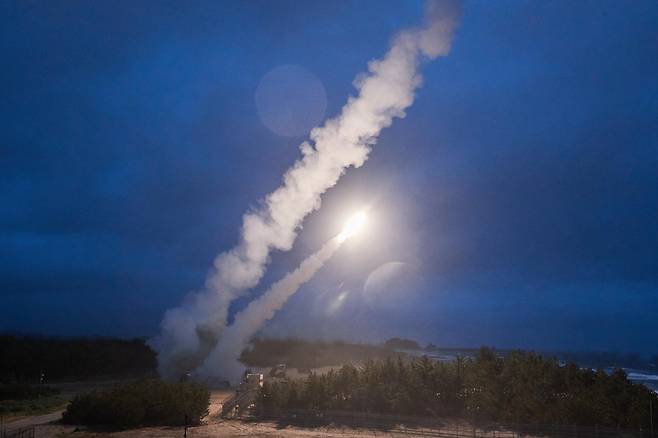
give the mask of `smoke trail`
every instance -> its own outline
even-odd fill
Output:
[[[360,167],[365,161],[381,130],[390,125],[395,117],[402,118],[414,99],[414,93],[421,83],[418,66],[423,57],[432,59],[449,51],[459,9],[456,2],[429,3],[425,26],[400,33],[383,59],[369,62],[367,74],[357,77],[355,85],[359,92],[358,97],[350,97],[339,115],[311,131],[311,140],[300,145],[302,156],[284,175],[282,185],[266,197],[261,209],[244,214],[239,245],[216,258],[203,290],[188,296],[182,306],[167,311],[161,324],[161,334],[152,342],[158,353],[158,366],[160,374],[166,378],[176,378],[183,372],[193,369],[201,363],[220,338],[226,322],[230,302],[258,283],[264,273],[271,249],[290,250],[299,226],[306,215],[320,207],[321,195],[335,184],[349,166]]]
[[[251,338],[261,327],[266,321],[271,319],[275,314],[302,285],[310,280],[329,259],[341,245],[344,240],[341,236],[336,236],[327,242],[319,251],[305,259],[296,269],[274,284],[261,296],[253,301],[242,311],[236,315],[233,324],[225,328],[221,340],[198,370],[198,376],[202,379],[207,378],[220,377],[235,383],[240,381],[244,367],[238,360],[241,353]]]

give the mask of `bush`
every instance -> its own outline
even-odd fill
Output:
[[[207,415],[210,395],[208,389],[199,384],[190,382],[178,383],[169,383],[156,379],[151,379],[122,384],[108,390],[92,392],[76,396],[69,405],[63,416],[63,422],[67,424],[82,424],[92,426],[101,426],[121,429],[140,426],[175,426],[184,425],[186,416],[189,424],[198,424],[203,416]]]

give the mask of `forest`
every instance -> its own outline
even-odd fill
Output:
[[[0,335],[0,342],[0,379],[0,383],[5,382],[47,383],[51,381],[66,379],[83,379],[101,377],[137,377],[155,374],[156,356],[142,339],[127,340],[98,338],[53,338],[30,336]]]
[[[544,357],[532,352],[515,351],[502,356],[492,349],[482,347],[473,358],[460,358],[452,362],[438,362],[427,357],[368,360],[360,367],[349,365],[322,375],[311,373],[306,379],[267,383],[263,386],[260,397],[261,408],[272,411],[295,409],[334,410],[402,415],[429,416],[515,424],[605,426],[648,430],[650,426],[650,399],[653,403],[654,424],[658,424],[658,395],[641,385],[630,382],[623,370],[618,369],[609,374],[601,370],[583,369],[573,363],[561,364],[557,359]]]

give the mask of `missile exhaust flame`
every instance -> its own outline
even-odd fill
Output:
[[[349,219],[345,224],[342,231],[338,236],[338,239],[342,242],[348,239],[361,232],[366,224],[367,217],[364,211],[360,211]]]

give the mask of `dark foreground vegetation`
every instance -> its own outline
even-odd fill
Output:
[[[168,383],[158,379],[149,379],[117,385],[113,388],[101,391],[96,391],[76,396],[69,405],[63,416],[63,423],[122,429],[140,426],[177,426],[186,424],[198,424],[208,411],[210,393],[207,388],[199,384],[190,382],[180,383]]]
[[[371,359],[380,359],[390,357],[395,357],[399,355],[387,347],[364,344],[354,344],[338,341],[331,342],[309,341],[293,338],[286,339],[255,339],[250,349],[244,351],[241,356],[241,360],[246,366],[263,367],[268,367],[283,363],[294,368],[310,369],[318,367],[339,365],[352,362],[360,362]]]
[[[154,375],[156,363],[155,354],[141,339],[128,340],[93,338],[79,338],[67,339],[0,335],[0,382],[39,382],[42,378],[45,382],[66,379],[86,379],[99,377],[118,378]]]
[[[658,424],[658,396],[643,386],[630,382],[622,370],[616,370],[611,374],[583,369],[574,364],[560,366],[559,361],[528,352],[513,352],[501,357],[490,349],[484,348],[472,359],[460,359],[449,363],[438,362],[424,357],[412,360],[392,359],[368,361],[360,368],[348,365],[324,375],[311,374],[306,380],[266,383],[261,392],[260,405],[267,411],[298,409],[333,410],[401,415],[421,415],[460,418],[478,422],[492,421],[509,424],[523,424],[605,426],[647,430],[650,426],[649,405],[653,397],[654,424]]]

